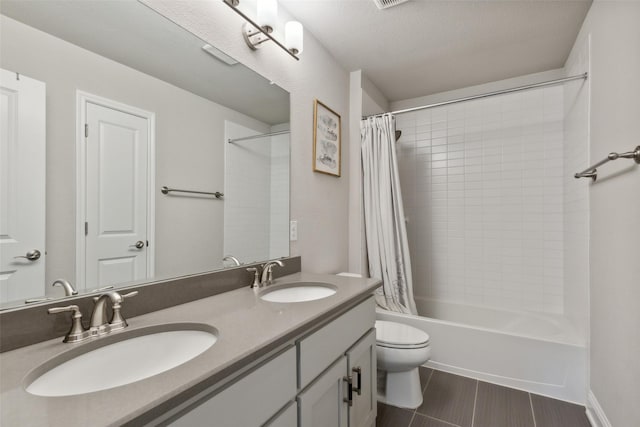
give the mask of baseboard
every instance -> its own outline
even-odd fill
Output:
[[[586,414],[589,421],[593,427],[612,427],[612,425],[609,421],[604,411],[597,400],[595,396],[591,390],[589,390],[587,397]]]
[[[576,398],[567,389],[566,384],[551,384],[533,381],[528,381],[523,379],[491,374],[480,371],[462,368],[430,360],[422,366],[445,372],[478,380],[519,390],[564,401],[582,406],[585,406],[584,396],[580,399]]]

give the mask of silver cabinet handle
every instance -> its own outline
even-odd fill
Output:
[[[145,243],[143,241],[139,240],[133,245],[128,246],[130,247],[134,247],[138,249],[142,249],[144,247]]]
[[[38,260],[41,256],[41,252],[39,250],[35,249],[30,251],[29,251],[23,256],[15,256],[14,259],[20,258],[24,258],[30,261],[34,261]]]
[[[357,386],[353,388],[353,391],[357,393],[359,395],[361,395],[362,391],[362,371],[361,367],[353,367],[352,372],[358,375],[357,378]]]
[[[353,406],[353,377],[351,376],[345,376],[347,377],[343,377],[343,381],[346,382],[348,387],[347,392],[347,397],[342,399],[344,402],[348,404],[349,408]]]

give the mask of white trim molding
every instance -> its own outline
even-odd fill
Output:
[[[589,390],[587,398],[586,413],[588,419],[592,426],[593,427],[612,427],[612,425],[609,421],[604,411],[600,405],[594,394],[592,390]]]

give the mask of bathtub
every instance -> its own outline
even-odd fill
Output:
[[[583,340],[576,333],[566,319],[560,316],[532,314],[416,298],[416,304],[420,317],[377,309],[377,319],[405,323],[429,333],[431,345],[431,360],[424,366],[448,372],[584,405],[586,398],[586,347]]]

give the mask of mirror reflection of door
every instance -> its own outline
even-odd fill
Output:
[[[84,154],[85,164],[79,168],[85,172],[79,176],[85,197],[81,204],[84,208],[84,253],[79,253],[79,263],[84,263],[84,274],[77,277],[84,277],[84,289],[90,289],[143,279],[153,276],[152,253],[148,245],[153,244],[151,190],[153,167],[153,114],[107,100],[85,95],[80,107],[84,114]]]
[[[45,83],[2,69],[0,73],[0,167],[0,301],[11,301],[44,294],[45,266],[45,180],[46,130]]]

